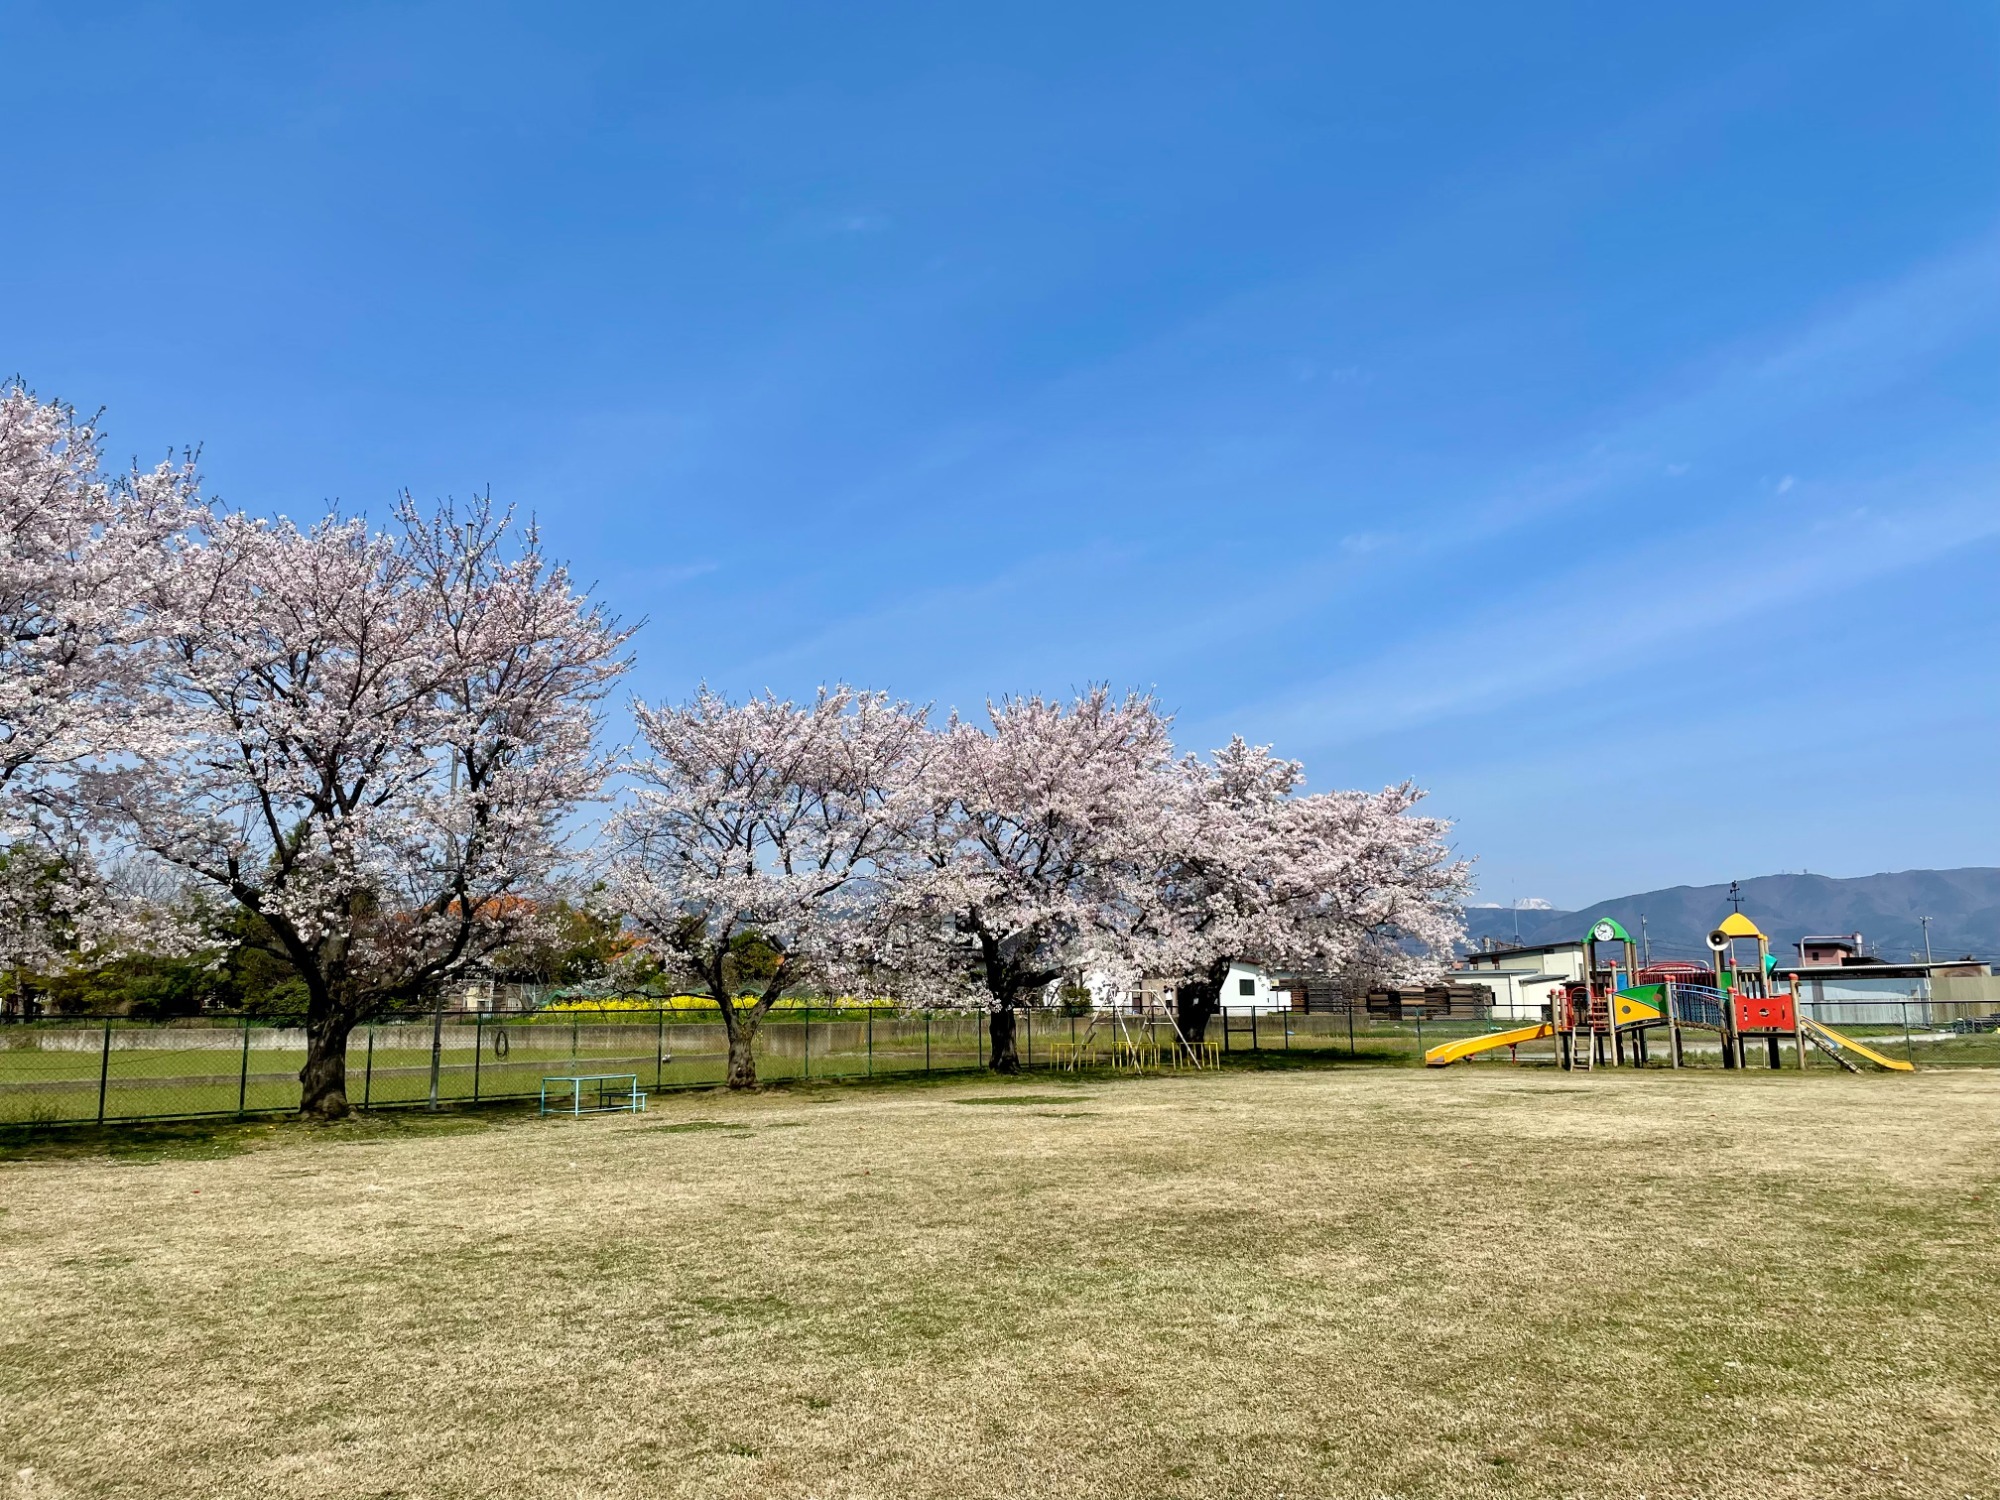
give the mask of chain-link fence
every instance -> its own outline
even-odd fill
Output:
[[[628,1010],[503,1015],[430,1014],[379,1019],[354,1029],[348,1045],[348,1099],[363,1109],[537,1097],[545,1077],[633,1073],[648,1092],[717,1086],[726,1078],[727,1034],[717,1013],[686,1009]],[[294,1024],[208,1018],[166,1022],[101,1019],[48,1019],[0,1026],[0,1124],[87,1123],[291,1111],[298,1105],[306,1035]],[[984,1065],[989,1040],[985,1012],[800,1009],[776,1013],[764,1022],[754,1043],[759,1077],[767,1081],[973,1070]],[[1224,1011],[1209,1024],[1204,1060],[1240,1055],[1342,1057],[1379,1064],[1418,1065],[1431,1046],[1522,1026],[1514,1019],[1396,1017],[1359,1009],[1330,1013]],[[2000,1009],[1991,1002],[1817,1002],[1802,1008],[1810,1019],[1871,1051],[1924,1068],[2000,1066]],[[1167,1018],[1025,1011],[1018,1017],[1017,1048],[1027,1068],[1162,1067],[1176,1063],[1178,1033]],[[1684,1035],[1683,1061],[1690,1067],[1722,1067],[1720,1037],[1691,1028]],[[1481,1062],[1550,1063],[1554,1043],[1540,1040],[1485,1055]],[[1789,1034],[1781,1040],[1781,1065],[1797,1067]],[[1751,1066],[1765,1066],[1768,1054],[1761,1046],[1750,1052]],[[1664,1066],[1664,1044],[1654,1047],[1652,1066]],[[1809,1063],[1833,1066],[1814,1048]]]
[[[626,1009],[497,1016],[453,1013],[385,1017],[354,1028],[347,1046],[347,1087],[350,1104],[370,1108],[537,1097],[547,1076],[633,1073],[646,1091],[717,1086],[726,1080],[728,1032],[715,1011]],[[307,1037],[297,1024],[203,1018],[168,1022],[69,1018],[0,1025],[0,1123],[94,1123],[296,1110]],[[985,1063],[987,1036],[985,1013],[839,1010],[825,1015],[791,1011],[766,1019],[754,1045],[760,1077],[769,1081],[969,1069]]]
[[[1872,1068],[1863,1051],[1837,1045],[1840,1038],[1915,1069],[2000,1067],[2000,1005],[1992,1001],[1958,1002],[1931,999],[1871,1000],[1801,1002],[1799,1015],[1836,1039],[1834,1047],[1808,1042],[1807,1067],[1839,1067],[1834,1054],[1842,1052],[1865,1072]],[[1501,1017],[1426,1018],[1388,1016],[1359,1009],[1333,1013],[1230,1014],[1217,1018],[1232,1050],[1333,1051],[1364,1061],[1419,1064],[1427,1050],[1445,1043],[1533,1025],[1533,1021]],[[1690,1025],[1683,1028],[1683,1066],[1723,1068],[1722,1036],[1713,1029]],[[1480,1062],[1552,1063],[1557,1055],[1553,1038],[1480,1055]],[[1655,1026],[1648,1066],[1668,1067],[1668,1051],[1663,1034]],[[1761,1035],[1746,1049],[1749,1067],[1768,1066],[1769,1052]],[[1790,1032],[1779,1036],[1780,1066],[1796,1069],[1798,1060]]]

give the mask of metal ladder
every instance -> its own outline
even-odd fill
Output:
[[[1833,1060],[1836,1064],[1849,1073],[1859,1074],[1862,1070],[1854,1060],[1846,1055],[1845,1049],[1814,1028],[1809,1026],[1802,1028],[1802,1033],[1808,1042]]]
[[[1594,1071],[1595,1045],[1595,1021],[1593,1013],[1593,1002],[1587,1000],[1583,1007],[1582,1024],[1577,1025],[1579,1018],[1573,1005],[1570,1014],[1570,1070]]]

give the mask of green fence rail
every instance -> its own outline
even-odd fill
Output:
[[[251,1020],[137,1021],[119,1018],[62,1018],[0,1025],[0,1123],[96,1123],[292,1111],[298,1106],[307,1039],[299,1025]],[[433,1014],[387,1017],[356,1027],[347,1044],[347,1089],[351,1105],[381,1109],[537,1096],[543,1076],[579,1069],[636,1073],[649,1091],[720,1086],[726,1077],[727,1033],[718,1016],[681,1010],[509,1014]],[[822,1016],[789,1012],[765,1021],[754,1044],[760,1078],[770,1081],[978,1068],[985,1061],[985,1013],[841,1010]]]
[[[306,1037],[295,1024],[213,1018],[158,1023],[114,1018],[62,1018],[0,1025],[0,1125],[94,1123],[295,1111]],[[383,1018],[356,1028],[348,1043],[348,1096],[365,1110],[538,1097],[543,1076],[581,1071],[634,1073],[648,1092],[719,1086],[726,1074],[727,1032],[714,1012],[665,1009],[551,1012],[522,1015],[430,1014]],[[760,1079],[852,1078],[979,1069],[987,1058],[986,1013],[802,1008],[777,1012],[762,1025],[755,1044]],[[1420,1066],[1424,1050],[1441,1042],[1523,1024],[1520,1019],[1386,1017],[1360,1012],[1226,1012],[1212,1020],[1207,1037],[1221,1055],[1322,1055],[1390,1065]],[[1895,1012],[1872,1000],[1850,1021],[1830,1002],[1811,1007],[1815,1019],[1918,1067],[2000,1067],[2000,1016],[1989,1007],[1913,1001]],[[1170,1021],[1065,1015],[1044,1010],[1021,1012],[1016,1041],[1024,1067],[1113,1066],[1124,1059],[1170,1061],[1176,1037]],[[1719,1046],[1709,1058],[1691,1037],[1686,1060],[1692,1066],[1721,1066]],[[1521,1065],[1552,1061],[1549,1043],[1519,1048]]]

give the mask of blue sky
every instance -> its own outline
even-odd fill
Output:
[[[117,452],[202,443],[209,486],[233,504],[296,515],[483,488],[539,514],[554,545],[627,616],[647,616],[636,687],[649,698],[852,680],[947,705],[1101,680],[1156,689],[1198,748],[1238,731],[1303,758],[1318,787],[1418,778],[1480,866],[1484,899],[1583,903],[1629,890],[1800,868],[1835,874],[2000,860],[2000,23],[1990,5],[1368,6],[80,6],[0,2],[0,90],[14,138],[0,368],[106,416]]]

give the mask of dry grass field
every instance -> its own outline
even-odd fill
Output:
[[[1152,1080],[942,1084],[669,1098],[642,1118],[379,1118],[342,1127],[231,1126],[164,1145],[25,1147],[0,1164],[0,1496],[550,1496],[554,1497],[1395,1496],[1993,1496],[2000,1493],[2000,1075],[1559,1074],[1500,1067],[1429,1074],[1383,1069],[1251,1071]]]

